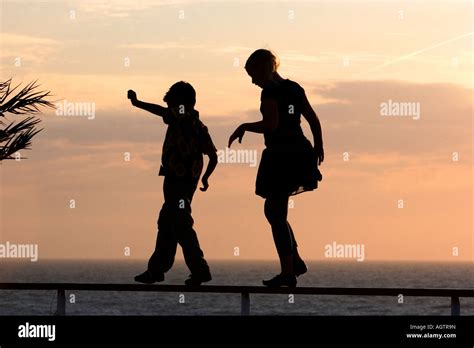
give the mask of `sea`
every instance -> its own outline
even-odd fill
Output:
[[[474,263],[390,262],[307,261],[308,272],[298,278],[298,286],[311,287],[392,287],[415,288],[463,288],[474,289]],[[95,291],[66,291],[66,309],[67,315],[146,316],[167,315],[191,316],[220,315],[240,315],[241,305],[240,294],[135,292]],[[350,296],[267,294],[250,294],[250,315],[313,315],[348,316],[371,315],[436,315],[447,316],[451,314],[449,297]],[[49,282],[100,283],[135,283],[133,277],[146,269],[146,260],[113,261],[81,260],[29,262],[25,261],[0,260],[0,282]],[[238,285],[261,286],[262,279],[268,279],[279,272],[278,261],[217,261],[209,260],[213,279],[208,285]],[[0,315],[6,316],[23,315],[53,315],[56,310],[57,291],[0,290]],[[162,284],[183,284],[190,273],[183,261],[177,261]],[[461,298],[461,315],[474,315],[474,298]]]

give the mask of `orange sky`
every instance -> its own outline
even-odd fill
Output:
[[[155,244],[157,214],[163,201],[161,189],[163,178],[157,176],[165,127],[161,119],[131,107],[125,93],[132,87],[143,101],[159,102],[171,84],[181,79],[191,82],[197,91],[197,107],[219,150],[224,149],[230,132],[243,121],[259,121],[259,89],[251,83],[242,66],[252,50],[263,47],[272,49],[281,59],[280,74],[302,84],[322,123],[326,157],[321,169],[324,178],[317,191],[295,196],[289,217],[304,259],[324,259],[325,245],[333,243],[365,244],[365,260],[472,260],[474,248],[472,210],[472,3],[468,1],[327,1],[301,2],[103,1],[49,2],[1,1],[0,69],[2,78],[24,83],[36,79],[59,100],[94,103],[96,117],[60,117],[50,110],[42,115],[44,131],[33,140],[33,150],[21,154],[29,158],[18,162],[8,160],[0,166],[1,192],[1,223],[0,242],[39,244],[39,258],[125,258],[124,247],[130,247],[130,258],[148,258]],[[216,168],[207,193],[197,192],[193,204],[193,213],[202,247],[208,259],[235,259],[234,248],[239,247],[241,259],[276,259],[276,254],[269,228],[263,214],[263,200],[254,194],[256,168],[245,164],[222,164]],[[420,105],[420,117],[382,117],[379,106],[387,101],[412,102]],[[247,133],[242,144],[234,149],[257,150],[260,159],[263,137]],[[69,209],[70,198],[76,201],[76,209]],[[124,152],[130,152],[131,161],[124,161]],[[459,257],[451,254],[454,247],[459,248]],[[405,208],[396,207],[401,198]],[[455,151],[460,160],[453,161]]]

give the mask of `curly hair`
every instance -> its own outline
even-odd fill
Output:
[[[178,104],[187,106],[194,107],[196,103],[196,92],[192,85],[184,81],[180,81],[174,84],[173,84],[165,95],[163,101],[167,103]]]

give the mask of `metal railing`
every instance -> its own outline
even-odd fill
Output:
[[[57,310],[56,315],[66,315],[66,291],[70,290],[87,291],[114,291],[167,292],[190,293],[241,293],[241,315],[245,316],[250,314],[250,294],[283,294],[357,296],[397,296],[401,295],[405,296],[422,297],[451,297],[451,315],[456,316],[460,316],[460,297],[474,297],[474,289],[463,289],[431,288],[427,289],[407,288],[352,288],[330,287],[298,287],[290,288],[286,287],[278,288],[272,288],[257,286],[232,286],[210,285],[195,286],[177,285],[114,284],[74,283],[0,283],[0,290],[53,290],[57,291]]]

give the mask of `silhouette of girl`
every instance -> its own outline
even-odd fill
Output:
[[[252,53],[246,62],[245,69],[252,79],[252,83],[262,88],[260,110],[264,119],[257,122],[241,124],[230,137],[228,147],[237,139],[241,142],[245,132],[263,133],[266,147],[262,153],[256,181],[256,194],[265,199],[264,212],[267,219],[271,226],[273,237],[280,261],[281,273],[269,280],[264,280],[263,284],[270,287],[293,286],[297,284],[296,276],[306,273],[307,267],[299,255],[293,231],[287,220],[289,196],[316,189],[322,177],[318,167],[324,160],[324,153],[321,126],[318,118],[307,98],[304,90],[298,83],[282,77],[277,72],[278,65],[276,57],[270,50],[260,49]],[[310,125],[314,141],[314,148],[304,135],[300,123],[301,114]]]

